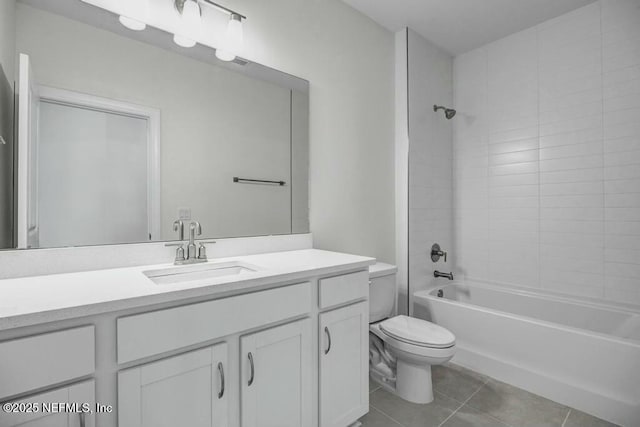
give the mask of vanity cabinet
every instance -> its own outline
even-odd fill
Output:
[[[36,324],[21,330],[0,331],[0,402],[63,402],[91,403],[92,413],[44,413],[10,414],[0,411],[0,427],[347,427],[368,412],[368,274],[362,265],[356,268],[340,267],[291,276],[284,282],[281,271],[272,283],[258,277],[256,286],[215,296],[205,293],[189,299],[103,312],[44,325]],[[112,406],[112,411],[96,413],[96,396],[102,405]],[[308,254],[304,254],[302,262],[308,262]]]
[[[122,371],[118,374],[118,389],[119,427],[173,427],[181,425],[192,427],[228,427],[229,391],[240,389],[241,423],[243,427],[277,426],[282,427],[311,427],[312,368],[311,351],[311,322],[308,318],[240,337],[240,351],[241,357],[240,372],[229,369],[227,342]]]
[[[345,427],[368,412],[368,315],[368,303],[365,301],[320,314],[319,324],[320,370],[319,382],[320,404],[320,427]]]
[[[7,427],[95,427],[95,414],[88,411],[95,411],[95,383],[91,380],[33,395],[16,401],[12,401],[12,405],[23,405],[18,412],[6,412],[0,409],[0,426]],[[59,403],[68,403],[77,405],[66,410],[55,405]]]
[[[206,348],[119,372],[118,378],[118,411],[119,427],[173,427],[178,426],[201,427],[227,427],[228,405],[228,382],[234,379],[228,375],[228,355],[226,342]]]
[[[311,402],[312,390],[311,325],[309,318],[241,337],[241,427],[312,427]]]

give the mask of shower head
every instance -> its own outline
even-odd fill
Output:
[[[434,112],[436,112],[441,109],[444,110],[445,117],[450,120],[451,119],[456,115],[456,110],[454,109],[447,108],[443,106],[439,106],[435,105],[433,107]]]

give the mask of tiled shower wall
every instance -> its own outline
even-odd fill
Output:
[[[457,271],[466,277],[547,289],[570,294],[640,304],[640,0],[602,0],[575,11],[457,57],[454,63],[454,81],[455,105],[459,112],[454,121],[454,220]]]

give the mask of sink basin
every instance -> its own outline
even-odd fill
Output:
[[[154,270],[145,271],[142,273],[155,283],[159,285],[170,284],[176,284],[186,282],[203,281],[209,279],[227,276],[237,276],[258,271],[257,267],[241,262],[232,261],[221,263],[206,263],[187,266],[179,266]]]

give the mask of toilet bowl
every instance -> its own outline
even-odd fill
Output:
[[[450,360],[455,353],[455,336],[448,330],[432,323],[423,320],[401,315],[376,323],[370,324],[370,333],[382,341],[384,349],[392,362],[390,367],[387,363],[387,369],[382,370],[379,364],[371,365],[372,377],[376,378],[384,386],[402,398],[415,403],[428,403],[434,400],[432,385],[431,366],[442,364]],[[380,351],[377,345],[373,343],[374,351]]]
[[[370,267],[370,340],[369,344],[370,362],[370,377],[387,390],[410,402],[424,404],[434,400],[431,373],[431,366],[446,363],[455,355],[455,335],[448,330],[431,322],[403,315],[393,316],[395,305],[395,267],[380,263]]]

